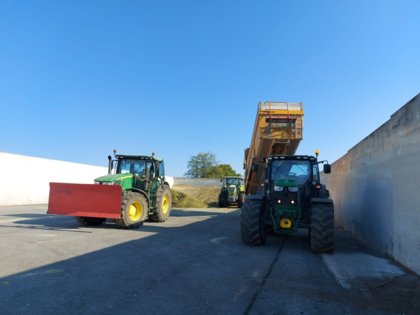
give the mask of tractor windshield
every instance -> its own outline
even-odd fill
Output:
[[[241,185],[242,183],[242,179],[238,178],[227,178],[225,179],[226,183],[227,186],[234,185]]]
[[[132,174],[145,175],[146,161],[147,160],[129,159],[120,159],[118,163],[117,172],[119,174],[131,173]]]
[[[308,179],[310,175],[310,165],[309,161],[287,160],[272,160],[272,171],[271,176],[273,181],[285,179],[292,179],[297,181],[299,185],[303,185]]]

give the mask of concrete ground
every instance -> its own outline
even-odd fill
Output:
[[[420,314],[420,278],[391,261],[376,254],[341,229],[336,232],[336,253],[328,255],[311,254],[305,230],[293,237],[270,237],[264,247],[249,247],[241,243],[239,232],[239,211],[235,209],[197,209],[191,210],[175,209],[166,223],[147,223],[137,230],[121,230],[111,223],[92,228],[80,227],[73,218],[45,215],[46,205],[34,206],[0,207],[0,314],[250,314]]]

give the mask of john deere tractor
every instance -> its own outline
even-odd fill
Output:
[[[265,243],[267,232],[278,234],[295,234],[299,228],[308,228],[311,248],[313,252],[331,252],[334,248],[334,215],[333,202],[329,197],[329,191],[321,184],[318,167],[319,163],[316,157],[310,156],[295,156],[275,155],[268,158],[264,166],[265,170],[264,185],[257,195],[246,195],[246,200],[241,210],[241,233],[243,241],[250,245],[257,245]],[[330,173],[330,164],[324,164],[324,173]],[[255,165],[254,169],[263,165]]]
[[[114,161],[109,155],[108,174],[95,179],[93,184],[50,183],[50,192],[48,213],[75,216],[82,225],[100,225],[107,219],[114,219],[121,228],[133,228],[141,225],[144,221],[163,222],[167,220],[171,211],[171,196],[169,184],[165,181],[164,162],[154,156],[126,155],[115,155]]]
[[[243,178],[235,176],[227,176],[221,179],[222,185],[221,190],[219,194],[219,207],[226,207],[232,204],[235,204],[241,207],[243,203],[244,199],[244,185]]]

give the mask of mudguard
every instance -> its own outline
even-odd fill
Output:
[[[50,214],[83,217],[91,217],[117,219],[121,217],[122,189],[120,185],[77,184],[63,183],[50,183],[50,187],[48,207],[47,213]]]

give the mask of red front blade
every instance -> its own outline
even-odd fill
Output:
[[[86,217],[111,218],[115,219],[120,218],[120,214],[122,190],[120,185],[107,185],[85,184],[54,183],[50,183],[50,188],[48,208],[47,214],[54,214],[71,216]]]

